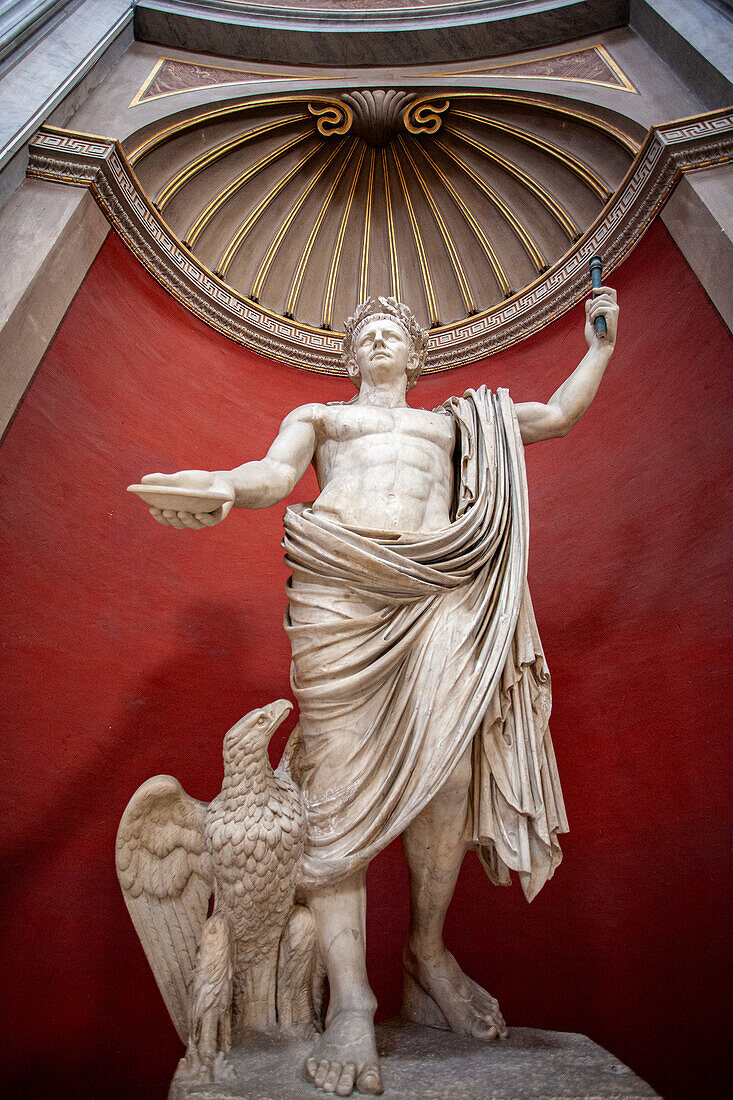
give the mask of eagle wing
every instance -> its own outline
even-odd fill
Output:
[[[188,996],[202,927],[207,918],[213,883],[211,860],[205,844],[204,828],[207,805],[189,797],[175,778],[164,774],[148,779],[134,794],[121,819],[116,842],[116,868],[127,907],[173,1022],[183,1042],[188,1040]]]

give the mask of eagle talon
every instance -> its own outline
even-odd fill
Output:
[[[236,1073],[233,1067],[220,1050],[215,1054],[203,1054],[194,1047],[188,1050],[186,1054],[179,1062],[175,1075],[175,1080],[182,1083],[191,1084],[203,1084],[221,1081],[227,1081],[236,1079]]]

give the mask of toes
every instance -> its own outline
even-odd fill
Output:
[[[337,1096],[344,1097],[352,1094],[357,1073],[357,1067],[355,1063],[348,1063],[343,1068],[335,1091]]]
[[[495,1010],[490,1013],[487,1017],[495,1027],[500,1038],[506,1038],[508,1035],[508,1029],[505,1021],[499,1009],[497,1003]]]
[[[315,1074],[314,1083],[319,1088],[323,1086],[328,1075],[331,1063],[327,1060],[322,1060],[319,1064]]]
[[[324,1092],[332,1094],[335,1090],[340,1078],[342,1069],[342,1064],[338,1062],[331,1062],[329,1070],[325,1080],[321,1086]]]
[[[483,1039],[494,1040],[499,1038],[504,1039],[508,1037],[508,1029],[500,1014],[495,1014],[485,1017],[477,1022],[472,1029],[472,1033],[474,1037]]]
[[[366,1065],[356,1080],[356,1087],[361,1094],[372,1095],[381,1095],[383,1091],[383,1086],[380,1069],[374,1065]]]
[[[304,1068],[306,1075],[309,1080],[313,1080],[318,1068],[318,1062],[315,1057],[311,1056],[305,1062]]]
[[[483,1040],[489,1040],[498,1038],[498,1031],[492,1021],[483,1019],[478,1019],[470,1026],[470,1034],[475,1038]]]

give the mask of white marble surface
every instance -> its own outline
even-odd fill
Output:
[[[292,702],[282,699],[244,715],[225,735],[223,751],[224,778],[221,792],[208,804],[190,798],[172,775],[158,775],[145,782],[132,797],[119,824],[116,846],[116,870],[129,912],[172,1019],[187,1049],[175,1079],[190,1084],[232,1080],[235,1074],[225,1054],[240,1042],[245,1031],[279,1029],[308,1038],[316,1033],[325,972],[319,963],[313,915],[294,901],[305,828],[303,799],[291,776],[281,767],[274,773],[266,751],[272,735],[292,709]]]
[[[512,403],[507,392],[472,391],[434,411],[408,405],[406,395],[426,364],[427,337],[408,308],[391,298],[368,299],[346,323],[343,366],[359,390],[353,402],[305,405],[288,414],[266,456],[229,470],[145,475],[143,485],[221,491],[240,509],[268,507],[287,497],[313,461],[321,490],[314,504],[287,508],[285,524],[286,563],[292,572],[285,625],[292,647],[291,685],[301,712],[285,756],[302,795],[306,826],[298,886],[312,915],[330,989],[325,1025],[305,1063],[314,1086],[341,1095],[382,1093],[383,1082],[372,1021],[376,1005],[366,971],[366,869],[372,857],[401,835],[410,875],[411,925],[404,953],[403,1017],[413,1022],[485,1040],[503,1039],[508,1033],[496,999],[465,975],[442,941],[443,923],[466,849],[475,848],[492,882],[503,883],[516,871],[530,901],[561,862],[557,835],[568,828],[548,729],[550,684],[526,582],[528,523],[523,445],[566,435],[590,405],[614,350],[618,311],[613,290],[602,286],[586,304],[586,355],[548,402]],[[226,504],[211,515],[151,506],[154,520],[187,534],[215,526],[230,515]],[[597,339],[592,321],[605,315],[607,338]]]

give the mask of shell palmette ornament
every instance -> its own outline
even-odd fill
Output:
[[[341,100],[351,108],[353,115],[351,130],[371,146],[380,147],[386,144],[399,127],[403,111],[416,96],[412,93],[393,89],[387,90],[373,90],[364,89],[342,94]]]
[[[416,93],[393,89],[361,89],[343,93],[338,99],[319,97],[308,103],[308,110],[317,120],[317,128],[322,137],[342,136],[349,133],[364,140],[367,145],[377,148],[386,146],[394,136],[402,131],[415,135],[436,133],[441,127],[444,113],[450,108],[450,99],[437,100],[433,97],[417,97]]]
[[[289,753],[275,772],[268,763],[267,744],[293,706],[284,699],[245,715],[225,736],[223,748],[224,778],[220,794],[207,804],[189,797],[174,777],[157,775],[139,787],[123,814],[117,835],[116,866],[126,904],[173,1022],[187,1050],[176,1072],[176,1080],[189,1083],[231,1079],[235,1075],[225,1053],[251,1029],[266,1030],[278,1027],[307,1037],[321,1029],[324,974],[311,912],[295,898],[303,849],[305,816],[301,793],[289,773]]]

